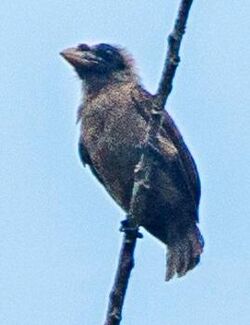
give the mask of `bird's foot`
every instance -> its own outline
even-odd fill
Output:
[[[126,219],[121,221],[121,226],[119,230],[122,232],[123,232],[130,236],[134,236],[138,238],[143,238],[142,232],[141,234],[139,231],[139,227],[137,226],[131,225],[131,224],[130,220]]]

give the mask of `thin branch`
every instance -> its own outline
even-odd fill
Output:
[[[120,253],[117,272],[115,278],[114,284],[109,298],[109,303],[106,322],[105,321],[105,325],[119,325],[122,317],[122,309],[129,280],[130,274],[134,265],[134,252],[136,244],[136,237],[131,236],[127,233],[125,233]]]
[[[172,88],[172,84],[179,61],[180,63],[179,52],[182,39],[184,34],[189,13],[193,0],[182,0],[178,12],[177,18],[174,25],[174,28],[168,38],[168,48],[164,68],[155,99],[155,104],[151,112],[151,117],[149,122],[145,141],[140,160],[135,169],[135,178],[130,205],[130,211],[124,224],[124,237],[120,253],[120,256],[114,283],[110,296],[109,305],[105,325],[119,325],[122,318],[122,310],[130,275],[134,265],[134,252],[137,238],[141,237],[138,231],[139,227],[134,216],[140,215],[141,207],[145,205],[144,203],[147,199],[147,194],[150,189],[150,185],[153,181],[154,170],[152,160],[155,160],[154,155],[151,150],[155,148],[155,140],[159,131],[163,119],[162,114],[165,105]]]
[[[163,108],[165,105],[168,97],[171,92],[172,88],[172,84],[179,61],[180,63],[179,51],[182,39],[185,32],[186,26],[187,21],[189,13],[193,0],[182,0],[179,8],[177,18],[175,22],[174,28],[168,38],[168,46],[167,55],[161,79],[159,85],[157,93],[157,97],[158,105]]]

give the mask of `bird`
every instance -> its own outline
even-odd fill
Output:
[[[143,87],[135,67],[134,59],[124,47],[103,43],[91,45],[82,43],[74,47],[65,49],[60,54],[75,70],[82,83],[83,97],[77,113],[77,122],[80,122],[79,153],[83,166],[88,165],[93,174],[104,187],[117,204],[127,213],[129,212],[134,180],[134,172],[141,156],[141,148],[144,144],[148,125],[155,97]],[[199,218],[198,214],[201,191],[200,179],[196,164],[181,134],[174,121],[165,109],[163,115],[163,121],[156,139],[156,150],[164,158],[164,164],[154,163],[154,178],[140,213],[134,216],[139,224],[167,247],[166,262],[167,272],[164,280],[168,281],[175,276],[182,277],[199,263],[204,245],[204,240],[198,227]]]

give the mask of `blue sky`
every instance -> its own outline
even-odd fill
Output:
[[[2,0],[0,4],[0,39],[1,43],[0,88],[0,130],[1,148],[0,171],[1,183],[0,206],[0,323],[6,325],[56,325],[101,324],[104,317],[122,236],[118,230],[123,213],[109,197],[87,169],[82,168],[77,153],[78,129],[75,124],[75,113],[80,100],[80,85],[73,71],[58,54],[62,49],[83,42],[108,42],[125,46],[134,55],[143,83],[148,90],[155,92],[160,75],[166,50],[166,37],[170,30],[179,0],[146,2],[142,1],[89,1],[31,1]],[[136,265],[131,278],[123,315],[123,324],[198,325],[245,325],[250,324],[249,308],[250,268],[249,232],[250,228],[250,153],[249,149],[250,129],[249,89],[250,85],[249,58],[250,4],[248,0],[234,1],[201,0],[194,2],[181,52],[181,62],[167,108],[177,123],[198,164],[202,182],[202,198],[200,212],[200,225],[206,241],[205,251],[200,266],[182,279],[176,279],[168,283],[164,282],[165,248],[143,230],[144,239],[139,242],[136,251]]]

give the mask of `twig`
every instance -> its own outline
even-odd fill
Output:
[[[136,239],[131,236],[129,237],[128,233],[125,233],[122,245],[119,259],[117,272],[115,278],[114,284],[109,298],[110,299],[108,308],[107,317],[105,325],[119,325],[121,320],[122,309],[128,283],[131,271],[134,265],[134,252],[136,244]]]
[[[178,12],[177,18],[175,22],[174,28],[168,38],[168,49],[164,67],[155,100],[155,104],[151,112],[151,117],[148,126],[144,147],[142,151],[141,157],[139,162],[135,169],[135,177],[132,195],[130,205],[130,212],[127,217],[124,237],[114,284],[110,296],[109,305],[105,325],[119,325],[122,318],[122,309],[130,275],[134,264],[134,252],[137,238],[141,237],[138,231],[139,227],[134,216],[138,215],[146,199],[152,180],[154,172],[152,161],[152,156],[149,149],[151,146],[155,147],[155,140],[159,131],[163,119],[162,114],[165,105],[172,88],[172,84],[179,61],[180,63],[179,51],[183,35],[184,35],[188,16],[193,0],[182,0]]]
[[[168,37],[168,47],[167,54],[163,71],[161,79],[159,85],[157,93],[157,101],[159,106],[163,109],[166,103],[168,97],[171,92],[172,88],[172,82],[174,78],[177,67],[180,61],[179,52],[180,47],[183,36],[185,32],[186,26],[187,21],[189,13],[193,0],[182,0],[179,8],[177,18],[175,22],[173,30]]]

